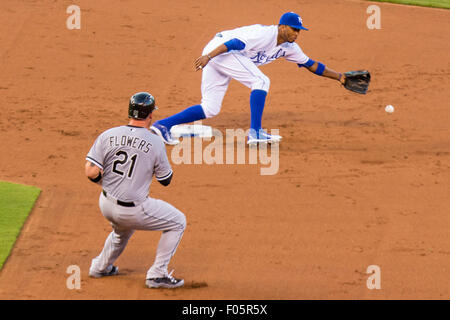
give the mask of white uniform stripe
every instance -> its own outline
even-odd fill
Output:
[[[99,168],[103,170],[103,166],[97,161],[94,159],[90,157],[86,157],[86,160],[94,164],[99,167]]]
[[[170,177],[173,173],[172,169],[168,174],[162,177],[157,177],[155,178],[159,181],[164,180]]]

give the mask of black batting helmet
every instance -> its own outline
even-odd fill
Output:
[[[150,93],[146,92],[140,92],[135,94],[130,98],[129,105],[129,110],[128,114],[129,118],[140,120],[147,119],[148,115],[158,108],[155,104],[155,99]]]

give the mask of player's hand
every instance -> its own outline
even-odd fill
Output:
[[[203,69],[208,63],[210,59],[209,58],[207,55],[205,55],[196,59],[194,64],[195,66],[196,71]]]
[[[343,75],[342,72],[339,80],[342,85],[345,85],[345,81],[346,77],[344,73]]]

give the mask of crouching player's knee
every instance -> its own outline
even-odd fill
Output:
[[[182,213],[180,211],[179,221],[180,229],[182,229],[184,231],[186,228],[187,224],[186,220],[186,216]]]
[[[221,103],[213,102],[202,102],[202,107],[206,118],[211,118],[219,114],[221,109]]]
[[[268,92],[270,87],[270,80],[267,76],[263,75],[261,75],[254,79],[253,84],[252,82],[251,90],[262,90]]]

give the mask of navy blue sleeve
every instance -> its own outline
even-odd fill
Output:
[[[224,43],[228,50],[226,51],[235,50],[243,50],[245,47],[245,43],[236,38],[234,38]]]

